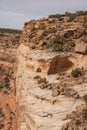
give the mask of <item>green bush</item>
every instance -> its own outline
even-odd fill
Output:
[[[49,18],[60,18],[64,16],[64,14],[57,14],[53,15],[49,15]]]
[[[75,18],[75,15],[73,14],[71,14],[67,17],[69,17],[68,22],[72,22]]]
[[[53,51],[63,51],[63,46],[65,42],[65,37],[63,36],[57,36],[51,40],[52,47]]]
[[[50,28],[52,29],[44,30],[44,31],[42,35],[45,36],[46,36],[52,33],[56,33],[57,31],[57,29],[55,28]]]
[[[80,120],[76,120],[75,124],[77,125],[77,126],[81,124]]]
[[[87,11],[78,10],[80,11],[76,11],[76,16],[80,16],[85,15],[83,16],[87,15]]]
[[[47,81],[46,78],[42,78],[38,80],[38,84],[45,83],[46,85]]]
[[[66,43],[64,47],[65,52],[66,51],[69,51],[73,49],[75,47],[75,43],[72,41],[70,41]]]
[[[60,35],[56,36],[56,37],[52,39],[52,43],[55,44],[53,43],[63,44],[65,41],[65,37],[63,36],[58,36]]]
[[[82,75],[82,70],[79,68],[74,68],[76,69],[72,70],[71,75],[75,78],[76,78]]]
[[[55,43],[53,46],[53,51],[57,51],[55,52],[59,51],[63,51],[63,45],[58,43]]]

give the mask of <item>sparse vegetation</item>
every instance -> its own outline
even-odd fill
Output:
[[[2,67],[0,65],[0,75],[1,79],[0,84],[0,91],[4,88],[10,89],[10,80],[9,73],[10,75],[9,71],[9,70],[10,69],[6,70]]]
[[[53,51],[58,52],[59,51],[63,51],[63,45],[58,43],[54,43],[53,47]]]
[[[0,33],[4,33],[2,34],[6,33],[19,34],[21,34],[21,30],[15,29],[4,28],[0,28]]]
[[[71,75],[75,78],[76,78],[82,75],[82,69],[80,68],[74,68],[76,69],[72,70]]]
[[[76,127],[77,126],[81,124],[80,120],[76,120],[75,125],[76,123]]]
[[[43,34],[41,35],[46,36],[52,33],[56,33],[57,31],[57,29],[55,28],[51,28],[47,30],[44,30]]]
[[[65,37],[63,36],[58,35],[53,38],[51,38],[47,41],[46,42],[45,47],[49,49],[49,48],[53,50],[52,51],[58,52],[59,51],[69,51],[74,50],[72,49],[76,46],[75,45],[74,41],[70,40],[71,41],[67,41]]]
[[[65,42],[65,38],[62,36],[56,36],[55,38],[51,39],[50,38],[50,42],[48,44],[49,47],[53,49],[52,50],[57,52],[58,51],[63,51],[63,46]]]
[[[69,41],[68,43],[70,47],[74,47],[75,45],[76,44],[72,41]]]
[[[72,41],[68,41],[65,45],[64,47],[63,45],[63,50],[68,52],[73,50],[75,46],[75,43],[71,40]]]
[[[68,22],[72,22],[76,17],[76,14],[75,13],[71,13],[67,12],[66,14],[65,12],[65,17],[66,15],[69,19],[68,20]]]
[[[69,18],[68,21],[68,22],[72,22],[76,17],[81,16],[86,16],[87,15],[87,11],[78,11],[74,13],[66,12],[64,13],[66,14],[61,14],[49,15],[49,18],[58,18],[59,19],[65,16]]]
[[[63,36],[57,35],[56,37],[52,39],[53,41],[52,40],[53,44],[55,43],[64,44],[65,40],[65,37]]]
[[[38,80],[38,84],[45,83],[46,85],[47,81],[46,78],[42,78]]]
[[[49,18],[60,18],[64,16],[64,14],[55,14],[53,15],[49,15]]]
[[[65,129],[70,130],[72,127],[72,130],[74,130],[76,127],[76,130],[80,130],[78,129],[83,128],[85,130],[86,130],[87,126],[86,128],[87,124],[87,107],[86,107],[81,111],[80,112],[74,111],[72,114],[68,115],[68,119],[71,119],[71,121],[64,126],[63,126],[62,130],[67,130]],[[72,115],[73,115],[73,116],[72,117]]]

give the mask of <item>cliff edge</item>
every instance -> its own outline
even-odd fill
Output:
[[[87,37],[86,39],[87,33],[87,21],[86,23],[87,17],[85,16],[79,16],[71,21],[69,21],[68,17],[64,16],[60,18],[52,18],[37,20],[33,20],[25,23],[20,41],[21,43],[17,51],[18,63],[16,83],[17,89],[17,94],[18,116],[18,130],[74,130],[72,129],[78,130],[82,130],[87,129],[87,124],[86,126],[87,118],[87,74],[87,62],[86,64],[87,56]]]

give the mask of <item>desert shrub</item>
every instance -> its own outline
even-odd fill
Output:
[[[85,108],[84,110],[83,108],[82,115],[83,119],[86,120],[87,120],[87,108]]]
[[[0,83],[0,89],[1,91],[4,87],[5,88],[9,89],[10,87],[10,82],[9,77],[8,79],[7,77],[3,79]]]
[[[65,12],[65,14],[57,14],[49,15],[49,18],[58,18],[58,19],[65,16],[69,17],[69,22],[70,22],[76,18],[78,16],[86,16],[87,15],[87,11],[84,11],[81,10],[77,11],[75,13]]]
[[[4,33],[2,34],[6,33],[10,33],[17,34],[21,34],[22,31],[17,29],[13,29],[5,28],[0,28],[0,33]]]
[[[2,67],[0,65],[0,74],[1,78],[0,85],[0,91],[4,88],[10,89],[10,73],[12,73],[8,70],[12,68],[10,68],[7,70],[6,70]]]
[[[44,30],[44,31],[42,35],[45,36],[46,36],[52,33],[56,33],[57,31],[57,29],[55,28],[50,28],[52,29]]]
[[[63,51],[63,46],[65,42],[65,38],[62,36],[57,36],[51,40],[52,47],[53,51]]]
[[[10,82],[9,77],[7,77],[4,79],[5,85],[6,88],[10,88]]]
[[[69,42],[65,44],[64,49],[65,51],[69,51],[73,49],[75,47],[75,43],[73,41],[69,41]]]
[[[64,16],[64,14],[57,14],[53,15],[49,15],[49,18],[60,18]]]
[[[53,44],[56,43],[63,44],[65,41],[65,37],[63,36],[56,36],[56,37],[52,39]]]
[[[63,47],[65,46],[63,46],[66,40],[64,37],[65,36],[60,36],[58,35],[53,38],[49,39],[49,41],[47,41],[46,48],[48,48],[49,50],[49,48],[53,51],[63,51]]]
[[[74,13],[66,12],[65,11],[65,16],[68,16],[69,17],[68,22],[72,22],[76,17],[81,16],[86,16],[87,15],[87,11],[78,11]]]
[[[76,69],[72,70],[71,75],[75,78],[76,78],[82,75],[82,70],[79,68],[74,68]]]
[[[46,85],[47,81],[46,78],[42,78],[38,80],[38,84],[45,83]]]
[[[81,124],[80,120],[76,120],[75,124],[77,125],[77,126]]]
[[[57,51],[55,52],[59,51],[63,51],[63,45],[58,43],[55,43],[53,46],[53,51]]]
[[[68,43],[70,47],[74,47],[75,45],[76,44],[72,41],[69,41]]]
[[[50,33],[56,33],[57,31],[57,29],[56,28],[52,28],[47,31]]]
[[[87,95],[86,93],[83,97],[84,100],[87,104]]]
[[[75,18],[75,15],[73,14],[71,14],[67,17],[69,17],[68,22],[72,22]]]
[[[87,15],[87,11],[86,11],[78,10],[80,11],[76,11],[76,14],[75,12],[76,16],[80,16],[85,15],[83,16]]]

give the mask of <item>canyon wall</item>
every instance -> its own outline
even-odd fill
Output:
[[[68,80],[62,74],[62,77],[58,75],[58,69],[56,72],[55,66],[61,67],[61,71],[63,69],[69,73],[73,67],[81,66],[83,65],[87,67],[85,62],[84,64],[84,60],[87,60],[87,56],[78,55],[78,54],[73,56],[69,56],[70,54],[67,55],[55,53],[37,50],[33,51],[31,50],[27,47],[23,45],[21,45],[18,50],[19,55],[18,56],[18,63],[17,82],[17,99],[18,103],[19,125],[19,130],[60,130],[61,126],[70,120],[64,120],[64,119],[68,113],[69,114],[73,111],[77,109],[75,108],[79,106],[85,104],[84,101],[76,97],[75,99],[74,95],[71,97],[66,96],[62,94],[57,95],[56,86],[60,82],[64,83],[63,79],[58,79],[59,77],[64,78],[67,83],[72,85],[70,86],[71,88],[73,83],[73,88],[81,97],[85,94],[87,93],[87,89],[86,87],[87,83],[84,83],[83,87],[82,88],[80,84],[78,85],[74,84],[72,78],[70,82],[69,79]],[[44,89],[39,87],[38,79],[39,80],[45,78],[49,84],[49,89],[47,88]],[[53,92],[50,87],[52,84],[53,86]],[[48,74],[48,72],[52,72],[52,74]],[[54,66],[52,66],[52,63],[54,63]],[[62,90],[62,85],[61,87],[61,92]],[[65,59],[65,62],[62,61]],[[64,65],[67,64],[67,66]],[[55,60],[56,57],[56,62]]]
[[[30,21],[29,23],[25,23],[25,24],[20,41],[21,43],[17,51],[17,57],[18,61],[17,62],[18,66],[17,71],[16,85],[17,89],[18,123],[18,130],[62,130],[60,129],[66,130],[66,126],[65,125],[71,121],[71,118],[67,118],[67,116],[73,113],[78,111],[80,112],[86,107],[86,103],[84,99],[83,100],[83,96],[87,94],[87,71],[86,73],[87,67],[87,62],[86,64],[87,57],[86,53],[87,53],[86,42],[83,40],[86,34],[85,27],[84,29],[83,22],[83,17],[81,17],[80,21],[78,20],[68,23],[66,17],[62,20],[66,22],[64,24],[63,21],[60,27],[60,23],[62,22],[57,19],[52,18],[48,19],[44,19],[35,21]],[[57,30],[56,32],[51,30],[48,32],[44,32],[47,34],[43,34],[44,30],[44,28],[48,30],[48,29],[52,28],[52,29],[56,26]],[[74,75],[73,75],[72,71],[76,69],[80,71]],[[78,125],[73,127],[77,129],[75,130],[80,130]],[[85,122],[83,128],[86,128]],[[59,46],[56,46],[55,42],[59,45]],[[61,50],[60,48],[60,43],[62,48]],[[74,41],[72,42],[70,44],[70,41]],[[71,125],[71,130],[73,129]],[[67,125],[67,130],[68,130],[68,126]],[[55,38],[56,36],[56,40],[54,40]],[[83,122],[81,122],[82,124],[83,126]],[[82,46],[79,45],[81,44]]]
[[[17,123],[16,106],[16,85],[15,81],[16,75],[16,51],[19,45],[19,41],[20,35],[19,33],[15,34],[7,32],[6,34],[6,29],[4,32],[4,29],[0,29],[0,129],[3,130],[13,130],[17,129]],[[10,32],[10,29],[9,30]]]

